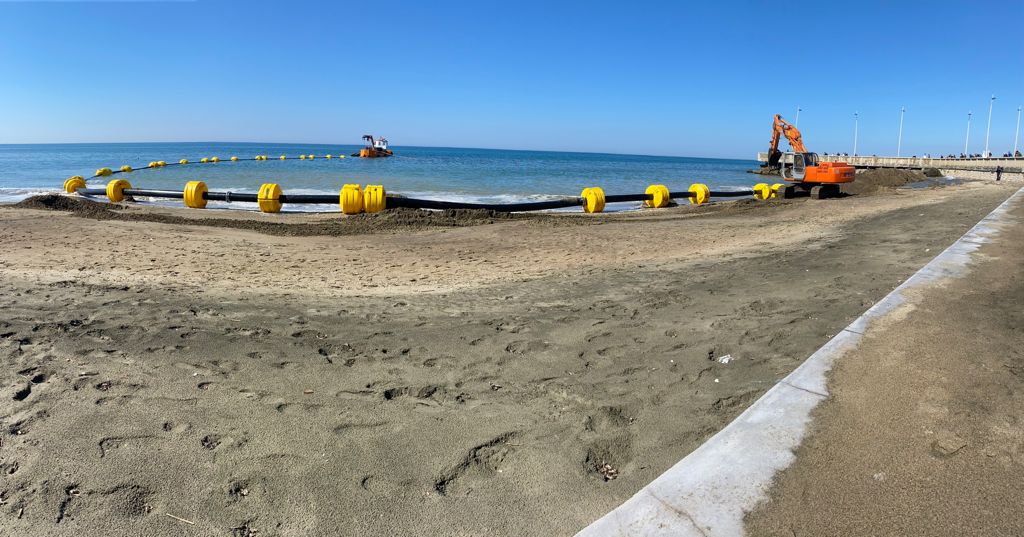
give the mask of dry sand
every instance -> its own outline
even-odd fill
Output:
[[[748,517],[748,533],[753,536],[825,536],[838,535],[937,536],[1024,536],[1024,422],[1024,276],[1024,208],[1010,213],[1017,223],[981,249],[967,277],[941,283],[914,295],[898,312],[871,327],[864,342],[841,359],[830,381],[831,399],[816,411],[813,434],[798,448],[796,463],[778,476],[769,501]]]
[[[422,216],[388,214],[386,226],[337,215],[270,215],[128,207],[107,215],[0,207],[0,360],[0,435],[0,534],[11,535],[570,535],[614,507],[705,440],[846,324],[958,237],[1013,191],[1010,186],[970,183],[941,189],[906,190],[826,201],[741,202],[613,215],[519,217],[442,215],[421,226],[402,223]]]

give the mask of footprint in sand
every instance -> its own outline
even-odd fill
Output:
[[[343,435],[352,431],[364,429],[371,429],[385,426],[389,423],[382,421],[369,421],[365,422],[345,422],[333,427],[332,432],[337,435]]]
[[[546,349],[550,345],[546,342],[541,340],[532,340],[528,341],[524,340],[517,340],[508,344],[505,349],[509,354],[518,355],[540,352]]]
[[[0,464],[0,474],[5,475],[12,475],[16,473],[20,468],[20,464],[16,461],[8,461]]]
[[[165,432],[175,434],[183,434],[191,429],[191,424],[186,422],[178,422],[168,421],[163,423],[161,428]]]
[[[296,413],[303,414],[316,411],[322,408],[325,405],[313,403],[292,403],[281,401],[280,400],[274,404],[274,409],[278,412],[284,414],[294,414]]]
[[[13,401],[23,401],[28,398],[31,393],[32,389],[32,383],[25,383],[22,388],[16,390],[12,397]]]
[[[373,475],[366,475],[360,478],[360,488],[372,494],[389,497],[409,490],[415,487],[416,483],[412,480],[393,480],[386,477]]]
[[[106,513],[110,516],[118,518],[136,518],[144,516],[152,511],[152,491],[135,483],[124,483],[109,489],[101,490],[87,490],[76,483],[65,487],[62,499],[57,509],[56,523],[60,524],[73,520],[80,510],[86,507]]]
[[[255,478],[251,479],[247,478],[235,478],[230,481],[226,488],[227,504],[232,504],[240,502],[253,497],[267,494],[267,484],[265,479],[259,478]]]
[[[436,492],[442,496],[457,495],[470,488],[477,489],[487,480],[502,472],[503,463],[514,451],[514,447],[511,443],[518,433],[513,431],[498,436],[484,443],[471,448],[457,463],[442,473],[435,481],[434,487]]]
[[[583,455],[582,468],[585,474],[606,482],[617,478],[622,470],[632,461],[634,436],[628,429],[635,419],[626,408],[618,406],[607,406],[599,409],[586,417],[583,424],[584,431],[579,440],[585,442],[586,448]]]
[[[115,451],[124,449],[136,453],[146,450],[149,443],[153,441],[157,437],[150,435],[138,435],[136,436],[131,436],[103,437],[98,443],[100,454],[100,458],[103,458]]]
[[[407,395],[415,397],[417,399],[429,399],[445,395],[447,392],[444,387],[436,385],[429,385],[421,387],[411,387],[407,386],[387,388],[381,392],[384,399],[389,401],[394,400]]]
[[[27,418],[17,420],[7,428],[8,433],[16,436],[20,436],[28,434],[34,426],[38,424],[50,416],[46,410],[42,410],[37,412],[33,415]]]
[[[199,441],[200,446],[204,449],[212,451],[216,451],[228,449],[238,449],[244,447],[248,442],[248,434],[244,432],[229,435],[214,433],[208,434],[202,437]]]

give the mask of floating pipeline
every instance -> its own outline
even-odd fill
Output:
[[[113,179],[103,188],[88,188],[83,177],[75,176],[65,181],[64,188],[67,193],[88,196],[105,196],[112,202],[117,203],[136,196],[156,198],[181,199],[187,207],[201,209],[206,207],[208,201],[239,202],[253,202],[258,204],[260,211],[270,213],[280,212],[283,206],[289,204],[337,204],[343,214],[375,213],[388,208],[444,209],[479,209],[503,212],[520,212],[546,210],[581,206],[586,213],[601,213],[607,203],[641,201],[649,208],[665,208],[675,199],[688,199],[691,204],[702,205],[717,197],[736,197],[753,196],[758,201],[779,198],[785,185],[760,183],[748,190],[724,191],[712,191],[707,185],[699,183],[692,184],[687,191],[672,192],[664,185],[650,185],[643,194],[627,194],[605,195],[600,187],[585,188],[579,196],[543,201],[495,204],[421,199],[386,193],[382,185],[344,184],[338,195],[316,194],[285,194],[279,185],[274,183],[263,184],[257,193],[211,192],[203,181],[189,181],[182,191],[136,189],[125,179]]]
[[[180,166],[202,164],[215,164],[223,161],[217,156],[203,157],[197,160],[181,159],[177,162],[157,161],[151,161],[146,166],[135,168],[129,165],[124,165],[115,170],[109,167],[98,168],[92,177],[74,176],[68,180],[77,178],[87,181],[98,178],[109,177],[117,174],[128,173],[146,169],[161,168],[171,166]],[[313,154],[305,154],[294,157],[281,155],[272,159],[269,155],[257,155],[251,158],[241,158],[237,156],[231,156],[227,161],[234,162],[246,161],[293,160],[312,161],[319,157]],[[347,159],[344,154],[335,155],[327,154],[322,157],[328,159]]]
[[[217,155],[196,160],[180,159],[177,163],[164,161],[150,161],[147,166],[139,168],[123,165],[117,170],[107,167],[97,169],[93,177],[73,176],[64,182],[65,192],[91,196],[105,195],[111,202],[121,202],[128,196],[182,199],[189,208],[206,208],[206,201],[243,202],[256,202],[262,212],[279,212],[284,204],[331,204],[338,203],[343,213],[377,212],[385,208],[454,209],[480,209],[507,212],[538,211],[581,206],[586,214],[603,212],[606,203],[643,201],[646,207],[655,208],[667,207],[674,199],[688,198],[691,203],[699,205],[709,202],[712,197],[737,197],[752,196],[759,201],[784,197],[784,185],[760,183],[749,190],[725,191],[712,191],[705,184],[695,183],[686,192],[671,192],[665,185],[650,185],[643,194],[605,195],[600,187],[585,188],[578,197],[568,197],[545,201],[498,204],[460,202],[411,198],[398,195],[386,195],[382,185],[367,185],[365,190],[354,184],[345,184],[338,196],[311,194],[285,195],[278,184],[269,183],[262,185],[258,194],[223,192],[209,192],[204,182],[190,181],[182,191],[133,189],[126,179],[111,180],[105,189],[87,187],[87,182],[92,179],[130,173],[136,170],[200,164],[215,164],[222,161]],[[296,157],[281,155],[274,160],[294,160],[311,161],[317,158],[315,154],[303,154]],[[229,157],[229,162],[271,160],[270,155],[257,155],[251,158]],[[346,159],[345,155],[326,154],[325,159]]]

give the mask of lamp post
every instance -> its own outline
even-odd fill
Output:
[[[993,94],[990,100],[987,130],[986,131],[986,137],[985,150],[982,156],[985,158],[991,157],[991,153],[989,147],[991,121],[992,115],[993,105],[996,98]]]
[[[1018,105],[1017,114],[1017,120],[1015,134],[1015,138],[1012,157],[1016,157],[1018,148],[1018,143],[1020,124],[1022,107]]]
[[[896,156],[899,157],[901,152],[902,133],[904,116],[905,111],[905,107],[901,106],[898,141],[897,154]]]
[[[964,151],[964,155],[969,157],[970,153],[968,152],[968,148],[970,132],[972,112],[968,112],[967,131],[965,141]]]
[[[795,118],[794,127],[798,128],[800,112],[803,110],[798,106]]]
[[[853,155],[856,156],[857,154],[858,129],[859,114],[856,111],[854,114],[855,124],[854,138],[853,149]]]

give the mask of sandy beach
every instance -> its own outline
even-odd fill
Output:
[[[786,535],[1013,536],[1024,535],[1024,519],[1018,498],[1024,471],[1024,427],[1019,416],[1024,404],[1024,317],[1024,282],[1019,273],[1024,261],[1024,206],[1018,205],[1004,218],[998,235],[981,246],[963,276],[939,280],[909,293],[905,302],[889,316],[870,324],[865,340],[838,360],[829,380],[829,398],[814,413],[810,433],[795,452],[795,463],[775,476],[767,499],[746,516],[746,534],[753,537]]]
[[[939,188],[885,190],[833,200],[743,201],[616,214],[514,216],[406,211],[361,216],[241,213],[46,201],[30,207],[0,207],[0,357],[4,362],[0,399],[0,535],[571,535],[626,499],[709,437],[843,327],[972,226],[1020,185],[968,182]]]

